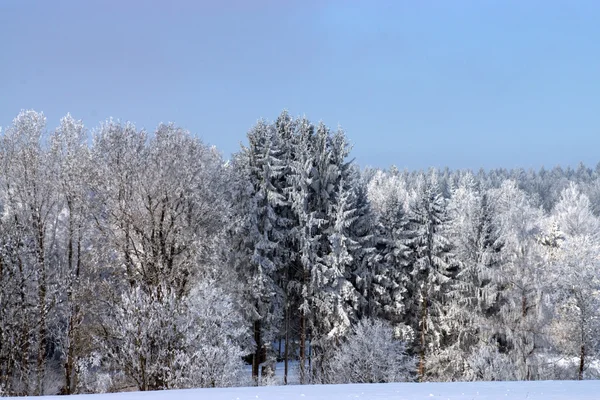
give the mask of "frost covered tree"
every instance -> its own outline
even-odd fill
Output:
[[[355,256],[363,262],[368,252],[368,247],[358,245],[358,241],[364,241],[368,235],[362,222],[368,213],[366,204],[357,212],[359,195],[355,185],[357,174],[346,159],[349,149],[343,132],[339,131],[332,135],[323,123],[316,128],[305,118],[294,120],[284,111],[273,125],[261,121],[248,133],[249,145],[236,155],[232,163],[235,179],[236,222],[232,230],[234,249],[232,259],[243,280],[250,282],[245,293],[247,314],[252,322],[257,345],[253,365],[253,377],[258,378],[259,365],[265,361],[265,353],[269,353],[276,334],[283,331],[286,337],[285,360],[289,359],[290,337],[294,324],[298,325],[300,367],[303,378],[309,379],[305,371],[309,341],[312,360],[318,360],[325,356],[319,349],[326,349],[327,337],[341,335],[349,323],[348,313],[358,302],[354,288],[350,283]]]
[[[379,383],[409,381],[414,376],[415,359],[407,354],[405,343],[400,340],[395,336],[393,327],[387,322],[376,319],[363,319],[355,325],[336,351],[335,355],[328,361],[326,371],[327,381],[331,383]]]
[[[518,371],[515,371],[513,362],[510,357],[506,352],[500,352],[500,349],[496,345],[483,343],[480,347],[475,348],[473,352],[469,354],[466,361],[468,365],[468,370],[465,376],[466,380],[489,381],[508,381],[517,380]]]
[[[451,244],[447,236],[448,216],[446,208],[446,199],[442,197],[438,184],[436,171],[432,171],[427,176],[421,175],[418,180],[415,196],[410,208],[409,225],[409,245],[413,254],[412,264],[413,268],[411,272],[413,292],[409,296],[413,301],[406,310],[413,330],[417,332],[419,361],[418,376],[421,381],[426,378],[428,357],[444,345],[445,335],[449,328],[443,325],[447,291],[451,280],[456,271],[457,267]]]
[[[278,284],[283,294],[283,321],[280,332],[279,345],[279,357],[282,357],[281,351],[282,341],[284,345],[284,383],[287,384],[289,372],[289,362],[293,354],[293,333],[297,315],[293,312],[298,297],[294,290],[294,285],[300,263],[298,254],[297,227],[298,219],[293,210],[291,196],[293,185],[291,177],[293,176],[293,164],[298,157],[298,150],[299,136],[297,128],[298,120],[291,117],[285,109],[274,122],[276,141],[280,148],[278,176],[275,186],[279,192],[283,194],[285,201],[280,203],[276,208],[280,226],[284,228],[286,232],[284,240],[280,242],[278,251],[282,265]]]
[[[23,111],[14,120],[12,126],[7,129],[2,138],[2,184],[4,215],[4,230],[13,237],[5,237],[3,264],[7,266],[3,274],[11,274],[11,291],[19,288],[17,292],[7,293],[7,304],[13,304],[21,316],[13,314],[14,330],[10,334],[16,344],[10,346],[19,353],[10,355],[5,385],[11,386],[11,393],[44,395],[47,362],[52,348],[50,326],[56,300],[56,270],[51,264],[56,233],[57,195],[55,175],[46,143],[46,121],[43,114],[32,111]]]
[[[344,132],[282,112],[273,123],[260,121],[248,133],[248,143],[228,162],[195,136],[173,124],[162,124],[148,133],[128,123],[108,121],[95,130],[91,145],[82,122],[67,115],[54,131],[46,131],[44,114],[23,110],[0,138],[0,393],[11,395],[106,392],[127,388],[152,389],[268,383],[277,359],[285,361],[284,382],[290,373],[290,359],[299,361],[300,382],[384,381],[410,379],[409,369],[417,359],[420,380],[494,380],[593,377],[593,362],[598,355],[598,284],[600,168],[504,169],[469,171],[438,171],[360,170],[350,158],[350,146]],[[252,363],[253,382],[245,375],[242,359]],[[402,355],[397,359],[384,359],[386,353]]]
[[[349,175],[349,183],[352,193],[354,207],[353,216],[346,233],[352,244],[349,248],[353,260],[348,266],[346,274],[348,279],[354,287],[357,298],[353,307],[353,311],[358,319],[374,316],[376,304],[374,289],[374,272],[381,256],[377,252],[377,217],[371,206],[366,179],[355,165]]]
[[[553,224],[554,222],[562,234],[570,236],[581,236],[585,235],[596,236],[600,228],[600,223],[592,210],[592,206],[588,196],[583,193],[575,183],[571,182],[569,186],[562,191],[559,199],[552,211],[551,215]]]
[[[499,307],[495,327],[501,353],[508,353],[514,366],[516,379],[525,380],[536,379],[540,371],[540,366],[543,361],[539,356],[547,343],[544,331],[548,323],[547,288],[546,276],[543,272],[543,253],[539,240],[541,232],[542,210],[533,206],[525,193],[517,188],[514,181],[505,181],[500,188],[489,191],[494,210],[494,218],[502,244],[500,274],[498,280],[501,290],[497,297]]]
[[[377,258],[373,264],[371,274],[369,303],[370,315],[382,317],[394,324],[396,328],[402,330],[408,342],[414,340],[412,329],[405,322],[406,304],[408,300],[408,293],[411,283],[411,273],[412,254],[409,245],[408,216],[409,198],[405,181],[397,174],[378,171],[369,182],[368,193],[377,220],[373,222],[374,227],[374,239]]]
[[[188,298],[188,309],[186,345],[187,351],[181,356],[178,381],[178,387],[209,387],[238,386],[248,382],[243,375],[245,371],[242,356],[250,346],[250,335],[244,324],[242,312],[234,298],[223,286],[223,282],[213,279],[206,279],[193,288]]]
[[[600,256],[600,244],[598,240],[598,230],[600,223],[597,217],[592,213],[591,204],[587,196],[580,191],[576,184],[572,183],[562,191],[559,200],[552,211],[550,218],[552,231],[546,237],[555,239],[545,241],[550,253],[549,261],[552,268],[552,274],[553,303],[556,304],[555,315],[551,327],[552,337],[560,352],[568,357],[578,357],[576,378],[582,380],[591,358],[598,354],[599,343],[596,337],[600,328],[598,310],[600,298],[598,292],[600,276],[598,272]]]
[[[448,301],[445,318],[449,328],[449,344],[444,348],[439,350],[436,356],[435,368],[439,379],[446,380],[476,379],[481,378],[471,363],[475,354],[494,354],[497,349],[494,326],[494,317],[498,310],[497,295],[500,290],[498,283],[500,253],[502,246],[496,227],[493,222],[493,211],[490,206],[487,193],[481,193],[472,174],[468,173],[459,178],[458,186],[453,189],[448,208],[450,219],[448,230],[449,238],[455,247],[454,253],[460,264],[460,269],[448,290]]]
[[[323,365],[331,355],[329,349],[348,329],[358,306],[358,300],[356,290],[348,280],[349,265],[354,261],[353,248],[356,242],[349,229],[353,222],[357,221],[357,199],[352,177],[352,165],[347,159],[350,149],[344,133],[340,128],[334,134],[321,122],[310,139],[313,158],[313,164],[309,178],[309,217],[307,229],[307,239],[314,251],[311,262],[305,265],[308,269],[307,295],[304,300],[307,307],[311,336],[312,364],[312,380],[319,381],[323,373]]]
[[[367,235],[361,223],[367,214],[364,205],[360,205],[352,163],[348,161],[349,146],[342,130],[333,133],[322,123],[315,127],[305,117],[296,121],[287,192],[293,218],[291,236],[298,257],[292,263],[287,287],[291,290],[296,300],[298,315],[300,371],[301,381],[320,380],[324,360],[329,356],[330,342],[344,334],[356,312],[359,302],[356,289],[350,281],[356,278],[351,275],[357,270],[355,260],[364,261],[368,250],[359,248],[358,243],[365,240]],[[310,347],[310,360],[307,352]]]
[[[113,379],[120,375],[133,382],[140,391],[148,390],[201,387],[233,386],[241,383],[244,369],[242,359],[248,340],[247,332],[241,312],[232,299],[216,280],[202,281],[181,297],[166,288],[153,288],[149,291],[137,286],[121,295],[121,301],[109,311],[110,336],[98,342],[97,353],[120,373],[112,373]],[[94,368],[93,363],[87,363],[87,368]],[[102,374],[96,373],[98,379],[103,379]],[[98,385],[93,381],[87,385]]]
[[[82,342],[84,334],[81,329],[85,314],[83,310],[89,296],[87,281],[90,277],[87,273],[85,249],[90,243],[88,237],[92,228],[89,207],[90,155],[86,142],[88,133],[81,122],[68,115],[61,120],[59,128],[51,136],[51,155],[56,171],[59,214],[57,219],[59,235],[56,245],[58,255],[55,261],[59,266],[59,280],[65,290],[58,300],[56,324],[64,329],[57,340],[60,344],[62,356],[61,362],[64,366],[64,385],[62,392],[66,394],[75,393],[77,381],[77,362],[83,350]]]
[[[309,282],[312,265],[316,256],[316,241],[312,234],[315,223],[311,209],[311,176],[313,172],[312,137],[314,133],[314,127],[307,118],[302,118],[297,121],[296,128],[296,137],[294,155],[290,162],[289,189],[288,196],[295,221],[292,233],[298,255],[293,272],[289,279],[288,286],[297,297],[296,305],[298,313],[299,349],[299,371],[301,384],[305,382],[307,377],[306,371],[308,330],[310,312],[309,297]]]
[[[317,256],[311,268],[309,302],[312,314],[311,325],[313,355],[317,365],[313,372],[316,378],[321,372],[321,364],[330,356],[327,351],[333,341],[338,340],[350,326],[351,319],[356,310],[358,301],[355,289],[347,279],[350,266],[353,262],[353,248],[356,243],[349,230],[351,224],[357,220],[356,197],[351,178],[351,166],[347,159],[350,148],[342,131],[338,130],[333,134],[321,123],[317,128],[314,141],[315,164],[311,181],[313,214],[316,224],[313,228],[313,238],[317,247]]]
[[[591,360],[599,354],[600,346],[598,335],[600,328],[600,295],[598,291],[600,284],[600,246],[596,240],[587,235],[576,235],[567,237],[561,244],[558,254],[553,263],[552,277],[553,287],[556,291],[553,297],[557,305],[551,331],[555,342],[563,355],[578,359],[575,376],[580,380],[584,378],[584,374],[588,368]]]
[[[236,156],[233,164],[236,177],[236,198],[238,206],[237,214],[239,222],[234,228],[239,243],[235,245],[238,250],[234,262],[242,280],[247,281],[245,296],[249,318],[252,322],[255,345],[252,364],[252,374],[254,381],[258,383],[260,366],[263,365],[263,378],[273,373],[274,355],[271,347],[283,319],[283,288],[278,285],[284,272],[285,261],[281,256],[286,253],[283,245],[287,239],[287,218],[282,213],[288,201],[281,185],[282,181],[281,174],[285,167],[280,159],[283,155],[282,144],[276,134],[275,126],[259,121],[248,134],[249,145]]]
[[[98,244],[101,264],[99,269],[98,292],[101,300],[112,306],[99,309],[98,343],[104,346],[105,356],[116,366],[120,365],[120,357],[134,359],[136,363],[122,371],[142,390],[165,388],[172,384],[163,368],[175,368],[173,352],[181,350],[185,328],[184,319],[175,320],[173,316],[181,309],[185,309],[185,300],[198,280],[219,275],[218,267],[224,264],[219,251],[224,233],[226,202],[222,184],[221,159],[216,152],[174,125],[160,125],[149,142],[145,134],[131,125],[123,125],[110,121],[97,134],[93,152],[101,177],[94,184],[99,229],[102,239]],[[144,329],[136,335],[120,335],[124,328],[126,333],[134,329]],[[128,319],[127,323],[138,325],[121,327],[122,319]],[[162,335],[167,326],[174,331],[171,335]],[[114,337],[122,337],[126,342],[114,341]],[[127,318],[133,312],[136,318]],[[129,337],[134,343],[127,343]]]

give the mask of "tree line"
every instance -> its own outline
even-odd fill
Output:
[[[490,380],[577,379],[597,377],[593,364],[598,351],[600,280],[600,169],[504,170],[448,170],[407,171],[360,168],[350,159],[351,147],[344,132],[282,112],[274,122],[260,121],[247,133],[247,143],[227,161],[214,149],[174,124],[162,124],[151,134],[128,123],[109,120],[91,132],[69,114],[50,132],[42,112],[22,111],[0,138],[0,395],[65,394],[273,383],[276,368],[282,368],[283,384],[294,374],[301,383]]]

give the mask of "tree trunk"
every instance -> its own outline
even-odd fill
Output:
[[[73,339],[73,330],[72,326],[73,322],[73,316],[69,316],[69,329],[67,333],[67,339],[68,343],[67,354],[66,360],[64,365],[65,373],[65,381],[64,394],[69,395],[73,393],[72,376],[74,368],[74,356],[73,345],[70,343]]]
[[[306,350],[305,346],[306,342],[306,319],[305,312],[301,310],[300,321],[300,346],[299,350],[300,362],[300,383],[303,384],[305,383],[305,374]]]
[[[73,264],[73,221],[70,201],[67,202],[69,209],[69,226],[67,250],[67,258],[68,274],[67,278],[68,282],[67,297],[67,306],[69,310],[69,315],[67,337],[67,355],[65,363],[65,384],[64,393],[68,395],[72,394],[72,384],[71,380],[74,361],[73,347],[74,343],[74,326],[75,320],[74,315],[73,292],[73,278],[72,274]]]
[[[39,337],[38,339],[37,360],[37,382],[35,394],[41,396],[44,394],[43,386],[45,371],[45,353],[47,342],[46,315],[45,303],[46,297],[46,284],[45,273],[43,273],[39,287],[39,296],[40,316],[38,333]]]
[[[289,312],[289,306],[286,298],[285,313],[285,337],[284,360],[284,384],[287,385],[288,383],[289,359],[289,317],[290,319]]]
[[[305,382],[306,376],[306,340],[307,328],[306,313],[303,307],[300,313],[300,350],[300,383],[303,384],[307,382]],[[302,281],[303,287],[306,287],[306,283],[308,280],[308,273],[307,269],[303,265],[302,270]],[[307,298],[302,298],[301,301],[305,302]]]
[[[366,287],[366,292],[365,296],[366,300],[366,317],[369,319],[375,314],[373,308],[374,308],[373,304],[372,295],[372,279],[370,275],[367,280]]]
[[[578,380],[583,380],[583,375],[585,363],[585,347],[586,346],[582,345],[580,351],[580,361],[578,375]]]
[[[425,290],[423,294],[422,317],[421,324],[420,347],[420,359],[419,363],[418,372],[419,381],[423,383],[425,372],[425,363],[426,341],[427,318],[428,316],[428,295]]]
[[[259,382],[259,366],[261,362],[262,349],[261,326],[261,321],[257,319],[254,323],[254,336],[256,347],[253,357],[252,370],[252,377],[256,386],[258,386]]]
[[[37,383],[35,393],[37,395],[44,395],[44,388],[43,388],[45,372],[45,354],[47,342],[46,311],[46,304],[47,286],[45,265],[44,244],[44,229],[38,217],[37,219],[38,243],[38,266],[40,277],[39,275],[38,290],[38,304],[40,315],[38,332],[37,367]]]
[[[31,328],[28,325],[29,321],[28,317],[24,320],[26,321],[21,328],[21,338],[20,336],[21,349],[20,372],[23,383],[23,395],[30,395],[30,370],[29,359],[31,343],[29,336]],[[25,292],[26,284],[23,267],[23,263],[20,257],[18,257],[18,263],[21,282],[20,295],[21,305],[25,310],[27,306],[26,294]]]
[[[278,342],[278,359],[281,359],[282,349],[282,343],[283,339],[280,334]]]
[[[313,359],[313,351],[311,337],[311,333],[307,332],[307,336],[308,356],[307,355],[308,362],[308,371],[310,374],[313,369],[312,361]]]
[[[140,391],[147,391],[148,389],[148,384],[146,372],[146,360],[144,356],[140,355],[139,358],[140,365],[141,379],[141,384]]]

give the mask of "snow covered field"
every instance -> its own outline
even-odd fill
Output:
[[[136,392],[95,395],[81,395],[76,397],[92,400],[288,400],[328,400],[351,399],[396,400],[562,400],[600,400],[600,381],[535,381],[533,382],[487,382],[465,383],[411,383],[332,385],[249,387],[206,389],[196,389],[149,392]],[[65,400],[64,396],[49,396],[45,399]]]

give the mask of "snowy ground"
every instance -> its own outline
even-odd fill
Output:
[[[283,386],[181,390],[152,392],[136,392],[100,395],[91,395],[75,396],[84,400],[281,400],[334,400],[343,399],[404,400],[572,400],[600,400],[600,381],[537,381],[535,382],[488,382],[466,383],[421,383],[374,384],[352,385]],[[65,400],[65,397],[50,396],[44,399]]]

